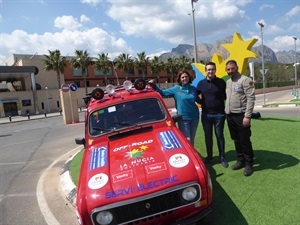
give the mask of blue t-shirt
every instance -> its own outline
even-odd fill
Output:
[[[199,103],[200,105],[201,101],[201,100],[198,95],[196,87],[195,87],[190,84],[184,84],[180,85],[176,85],[168,89],[164,90],[160,89],[159,87],[155,86],[155,90],[159,92],[162,96],[169,97],[173,97],[175,101],[175,106],[177,110],[177,114],[182,115],[183,119],[184,120],[188,120],[199,119],[199,109],[195,102]]]

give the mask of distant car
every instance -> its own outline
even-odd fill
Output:
[[[116,88],[112,85],[108,85],[105,92],[99,88],[94,89],[85,99],[87,106],[85,117],[85,138],[76,138],[76,143],[85,145],[78,185],[76,204],[77,215],[79,223],[83,225],[117,225],[124,224],[133,225],[137,224],[141,225],[190,224],[199,220],[211,212],[212,194],[212,185],[210,176],[199,154],[176,126],[176,122],[182,118],[180,115],[171,116],[163,101],[162,97],[141,79],[133,84],[129,81],[125,81],[123,86]]]

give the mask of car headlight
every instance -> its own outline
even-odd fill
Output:
[[[197,195],[197,191],[195,187],[187,187],[189,188],[185,188],[182,193],[183,200],[184,198],[187,201],[191,201],[195,199]]]
[[[103,212],[99,212],[96,217],[97,222],[102,225],[107,225],[111,223],[113,219],[113,215],[108,211],[101,211]]]

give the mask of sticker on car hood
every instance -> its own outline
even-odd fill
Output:
[[[103,173],[98,173],[100,174],[97,174],[90,178],[89,182],[88,183],[88,187],[91,189],[96,190],[94,189],[99,189],[106,185],[108,181],[108,177],[107,175]]]
[[[93,148],[91,153],[90,164],[90,170],[97,169],[95,168],[103,167],[107,165],[107,146],[100,146],[102,147]]]
[[[182,146],[178,139],[174,133],[173,131],[163,131],[165,132],[161,132],[158,134],[161,142],[164,149],[165,150],[170,150],[175,149],[183,147]]]
[[[179,153],[180,154],[175,154],[170,157],[169,161],[170,165],[176,168],[180,168],[184,167],[189,164],[189,159],[186,155]]]

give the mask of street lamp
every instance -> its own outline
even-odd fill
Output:
[[[265,75],[264,60],[264,53],[263,38],[263,30],[264,24],[260,22],[258,24],[261,28],[261,43],[262,59],[262,68],[261,73],[263,77],[263,91],[264,101],[264,105],[266,104],[265,97]]]
[[[48,94],[48,87],[45,87],[46,95],[47,105],[48,109],[48,113],[50,113],[49,99]]]
[[[197,49],[196,34],[195,21],[194,10],[195,12],[194,3],[195,3],[199,0],[191,0],[192,10],[193,27],[194,43],[194,61],[196,64],[198,60],[197,59]]]
[[[296,45],[297,37],[294,36],[293,39],[294,39],[295,49],[295,66],[294,64],[295,68],[295,86],[298,84],[297,79],[297,54],[296,49],[297,51]]]

